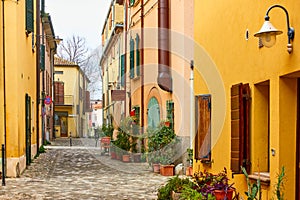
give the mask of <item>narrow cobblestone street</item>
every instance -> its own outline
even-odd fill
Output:
[[[56,139],[52,144],[46,147],[46,153],[42,153],[25,171],[19,178],[6,178],[6,186],[1,186],[0,200],[15,199],[30,200],[34,199],[38,200],[47,199],[68,199],[70,200],[89,199],[157,199],[157,189],[167,181],[169,177],[164,177],[158,174],[153,173],[146,163],[124,163],[120,161],[110,159],[110,156],[101,156],[101,152],[99,147],[95,147],[95,140],[91,139],[73,139],[71,148],[68,139]]]

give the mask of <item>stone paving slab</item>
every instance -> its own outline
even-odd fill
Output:
[[[0,186],[0,199],[6,200],[11,199],[33,200],[56,199],[60,200],[102,199],[106,200],[119,199],[127,200],[144,199],[157,199],[157,189],[166,182],[170,178],[153,173],[146,163],[124,163],[120,161],[110,159],[110,156],[101,156],[100,148],[94,148],[95,140],[90,139],[80,140],[75,140],[74,146],[70,147],[58,145],[68,145],[67,139],[54,141],[50,147],[46,147],[46,153],[41,154],[25,171],[20,178],[10,178],[6,179],[6,186]]]

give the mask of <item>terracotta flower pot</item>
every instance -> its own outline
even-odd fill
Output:
[[[216,198],[216,200],[224,200],[225,196],[227,197],[227,200],[232,200],[233,192],[235,190],[231,189],[228,189],[227,191],[227,195],[224,190],[214,190],[214,194]]]
[[[161,165],[160,168],[160,174],[164,176],[174,176],[174,165]]]
[[[160,173],[160,164],[153,163],[152,165],[153,167],[153,172],[156,173]]]
[[[130,162],[130,155],[123,155],[122,160],[124,162]]]
[[[111,152],[111,159],[116,159],[116,152]]]
[[[186,168],[186,175],[188,176],[192,176],[193,174],[193,170],[192,166],[190,166]]]

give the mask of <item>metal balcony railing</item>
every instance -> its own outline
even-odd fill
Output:
[[[65,95],[63,96],[57,95],[55,101],[55,105],[68,106],[74,106],[74,96],[72,95]]]

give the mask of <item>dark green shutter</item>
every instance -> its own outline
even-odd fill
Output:
[[[139,45],[140,39],[138,33],[136,36],[136,76],[140,76],[140,52]]]
[[[34,7],[33,0],[26,0],[26,29],[27,33],[30,33],[34,31]]]
[[[131,79],[134,78],[134,41],[131,37],[130,42],[130,77]]]
[[[121,86],[124,86],[125,84],[125,55],[123,55],[125,54],[121,55]]]
[[[134,6],[135,2],[135,0],[130,0],[130,6]]]
[[[170,100],[169,99],[166,103],[167,113],[167,119],[168,119],[170,123],[170,127],[174,129],[174,102],[173,102]]]
[[[139,106],[135,106],[134,108],[135,112],[135,116],[137,120],[137,124],[139,124],[140,118],[140,107]]]
[[[45,69],[45,45],[42,44],[40,47],[40,67],[41,71],[44,71]]]

